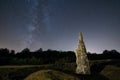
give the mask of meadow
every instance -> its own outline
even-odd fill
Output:
[[[32,80],[34,77],[34,80],[44,80],[48,80],[48,77],[51,76],[53,76],[49,79],[52,80],[63,80],[61,79],[65,78],[65,80],[69,80],[69,79],[66,78],[68,77],[72,78],[70,80],[120,80],[120,75],[119,77],[120,71],[120,61],[118,60],[119,61],[114,61],[114,62],[110,60],[92,60],[91,62],[90,60],[91,70],[91,75],[79,75],[75,73],[76,65],[75,63],[71,63],[59,64],[58,63],[54,64],[38,65],[20,65],[14,66],[16,65],[12,66],[8,65],[4,66],[0,66],[0,80]],[[49,74],[49,75],[47,78],[46,75],[48,75],[47,72],[45,74],[46,69],[47,70],[53,74]],[[41,73],[43,77],[40,77],[39,73],[40,75]],[[54,74],[57,74],[57,76],[56,78]],[[36,78],[38,77],[40,78],[38,79]],[[30,76],[33,75],[32,77]]]

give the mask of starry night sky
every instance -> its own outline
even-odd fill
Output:
[[[78,37],[78,32],[82,32],[83,34],[84,40],[87,50],[87,51],[100,53],[104,50],[106,49],[108,50],[115,49],[120,52],[120,4],[120,0],[0,0],[0,48],[4,48],[13,49],[17,51],[20,51],[27,47],[31,49],[32,50],[36,50],[40,48],[43,48],[44,50],[51,49],[55,50],[72,51],[77,47]]]

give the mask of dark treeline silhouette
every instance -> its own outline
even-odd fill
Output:
[[[75,54],[73,51],[61,51],[51,50],[49,49],[45,51],[41,50],[43,49],[41,47],[40,49],[33,52],[32,52],[27,48],[26,48],[20,52],[15,53],[15,51],[14,50],[10,50],[6,48],[3,49],[2,47],[0,50],[0,65],[35,65],[48,64],[67,63],[75,62],[76,59]],[[120,59],[120,53],[115,50],[109,50],[111,51],[105,50],[104,50],[102,54],[92,53],[88,52],[88,55],[87,53],[89,60],[96,60],[111,59],[113,60]]]
[[[36,65],[40,64],[38,65],[42,64],[46,64],[61,63],[68,63],[75,62],[75,56],[74,52],[70,51],[61,51],[51,50],[49,49],[45,51],[43,51],[41,47],[39,50],[32,52],[27,48],[26,48],[20,52],[16,53],[14,52],[16,51],[12,50],[11,51],[6,48],[5,49],[1,48],[3,49],[0,49],[0,65],[22,65],[29,64],[33,65],[38,64]]]
[[[91,60],[103,60],[108,59],[115,60],[120,59],[120,53],[118,51],[114,50],[109,50],[111,51],[107,50],[104,50],[103,53],[99,54],[95,53],[92,53],[88,52],[88,58]]]

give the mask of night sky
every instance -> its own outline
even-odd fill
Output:
[[[27,47],[31,50],[36,50],[40,48],[43,48],[43,50],[51,49],[56,50],[69,51],[73,51],[76,49],[78,40],[78,32],[82,32],[87,50],[87,51],[100,53],[104,50],[110,50],[115,49],[120,52],[120,4],[120,0],[0,0],[0,48],[4,48],[13,49],[17,51],[20,51]]]

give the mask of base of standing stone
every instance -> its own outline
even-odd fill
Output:
[[[77,66],[76,71],[77,74],[89,74],[87,75],[91,74],[89,70],[86,68],[87,69],[83,68],[79,67],[81,66]]]

